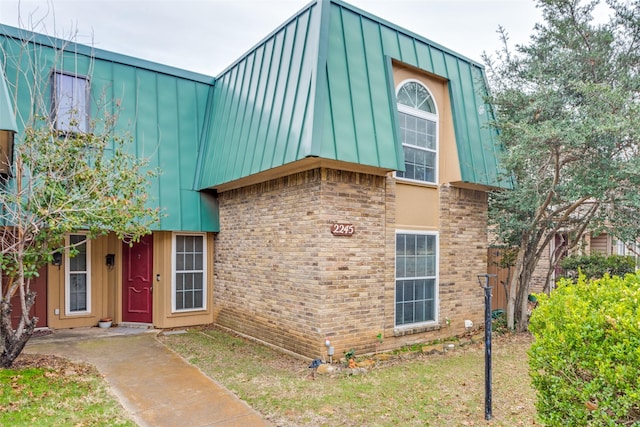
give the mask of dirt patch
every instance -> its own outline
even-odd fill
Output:
[[[61,373],[71,373],[75,375],[81,375],[88,374],[95,375],[98,373],[95,367],[85,363],[73,362],[65,358],[52,355],[40,354],[34,354],[22,353],[13,364],[11,368],[17,370],[33,368],[49,369]]]

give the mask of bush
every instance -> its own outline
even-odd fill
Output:
[[[601,279],[589,282],[582,275],[576,283],[563,278],[551,295],[538,295],[538,306],[531,316],[530,331],[536,336],[529,353],[529,364],[532,383],[537,392],[536,406],[540,420],[547,425],[586,425],[603,426],[626,425],[640,426],[640,275],[628,275],[624,278],[606,276]]]
[[[573,278],[577,278],[580,272],[588,278],[601,278],[607,274],[611,276],[618,276],[622,277],[635,271],[635,261],[633,257],[629,256],[616,255],[606,256],[597,253],[592,255],[573,255],[565,257],[560,263],[560,267],[565,270],[567,277]]]

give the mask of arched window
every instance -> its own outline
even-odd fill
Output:
[[[409,80],[400,84],[397,90],[398,114],[405,161],[405,171],[396,173],[397,177],[410,180],[437,184],[438,113],[435,102],[429,90],[420,82],[413,80]]]

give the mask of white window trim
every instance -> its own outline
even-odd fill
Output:
[[[638,270],[638,266],[640,263],[640,243],[636,241],[634,242],[625,242],[617,239],[616,244],[616,254],[623,256],[632,256],[636,264],[636,270]]]
[[[439,325],[440,311],[439,284],[439,267],[440,247],[439,232],[435,231],[403,230],[396,230],[395,237],[399,234],[426,235],[431,235],[436,237],[436,258],[434,290],[434,320],[430,321],[413,323],[401,325],[396,325],[396,307],[397,303],[396,298],[396,289],[398,277],[397,278],[396,263],[397,253],[395,249],[395,238],[394,242],[394,314],[393,312],[394,330],[398,330],[398,331]]]
[[[65,267],[65,314],[69,316],[86,315],[91,313],[91,287],[91,240],[87,239],[86,242],[86,248],[87,260],[86,258],[87,267],[86,271],[87,277],[87,310],[81,311],[71,311],[70,304],[70,247],[69,249],[71,235],[84,235],[86,238],[86,233],[74,233],[68,234],[65,238],[65,257],[64,261]]]
[[[403,177],[398,177],[395,171],[393,176],[400,181],[426,185],[438,185],[439,179],[439,155],[440,151],[439,130],[439,115],[437,102],[433,94],[425,84],[419,80],[415,79],[406,79],[399,83],[396,88],[396,99],[401,88],[408,83],[414,82],[422,86],[428,93],[433,101],[437,113],[430,113],[398,103],[397,104],[397,111],[435,122],[436,127],[435,134],[436,149],[433,150],[422,147],[415,146],[402,142],[402,146],[406,146],[412,148],[425,151],[435,152],[434,182],[424,181]]]
[[[171,278],[171,291],[172,313],[199,312],[206,311],[208,306],[207,302],[208,288],[208,266],[207,247],[208,245],[206,233],[190,233],[172,232],[172,239],[171,262],[172,275]],[[176,309],[176,256],[176,236],[203,236],[203,271],[202,269],[203,277],[203,307],[199,308],[183,309]]]

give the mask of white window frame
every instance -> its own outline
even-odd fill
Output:
[[[89,132],[90,81],[88,77],[66,72],[55,70],[52,75],[52,104],[54,123],[55,129],[62,132],[85,133]],[[78,124],[72,126],[70,121],[74,119],[78,120]],[[83,82],[80,87],[76,86],[79,82]],[[70,82],[72,87],[68,87],[68,83],[63,82]]]
[[[403,104],[397,103],[397,108],[399,112],[435,123],[435,149],[430,149],[423,147],[407,144],[402,140],[402,146],[417,150],[423,151],[431,153],[435,153],[434,160],[434,181],[425,181],[399,176],[395,172],[394,174],[398,180],[429,185],[438,185],[439,179],[439,119],[438,106],[432,92],[429,89],[424,83],[416,79],[406,79],[399,84],[396,88],[396,99],[402,87],[409,83],[416,83],[424,88],[432,99],[436,112],[431,113],[408,106]],[[405,165],[406,167],[406,158]]]
[[[616,254],[623,256],[629,256],[633,257],[636,265],[636,271],[640,265],[640,242],[625,242],[617,239],[616,248]]]
[[[174,232],[172,235],[172,249],[171,253],[172,263],[171,293],[172,305],[172,313],[178,313],[199,311],[203,311],[207,310],[207,300],[208,280],[207,269],[208,265],[207,248],[207,233],[186,233]],[[202,284],[203,288],[203,306],[198,308],[178,309],[176,307],[177,284],[176,281],[177,274],[183,272],[202,272],[203,282]],[[178,236],[198,236],[203,238],[203,270],[189,270],[177,271],[176,264],[176,252],[177,246],[176,241]]]
[[[70,286],[71,282],[70,278],[71,272],[71,259],[70,255],[71,235],[78,236],[87,236],[83,233],[71,233],[65,237],[65,258],[64,262],[65,266],[65,314],[68,316],[85,315],[91,313],[91,261],[91,241],[87,238],[85,242],[86,248],[86,271],[75,271],[72,273],[82,273],[86,274],[86,310],[78,311],[71,311],[71,291]]]
[[[394,328],[398,330],[437,325],[439,321],[440,308],[439,291],[439,258],[440,254],[439,239],[439,233],[435,231],[397,230],[396,230],[394,242],[394,273]],[[433,301],[434,307],[433,320],[401,324],[396,324],[397,308],[397,301],[396,297],[398,280],[409,280],[412,279],[434,279],[434,297]],[[398,278],[397,265],[397,248],[395,248],[397,236],[401,234],[406,235],[417,235],[434,236],[435,240],[435,276],[424,276],[406,277]]]

